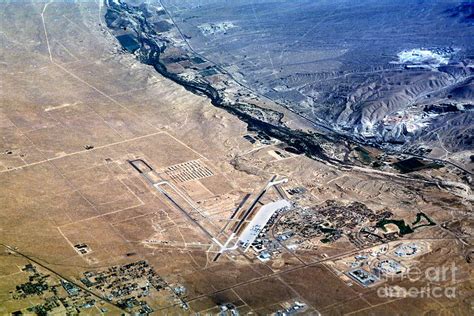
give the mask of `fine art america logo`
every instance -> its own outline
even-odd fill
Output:
[[[456,287],[453,286],[456,282],[456,273],[458,269],[454,263],[451,265],[435,266],[429,267],[423,270],[415,266],[407,267],[407,270],[402,274],[401,279],[402,281],[407,280],[412,283],[418,283],[423,282],[424,286],[417,286],[407,287],[386,285],[378,288],[377,293],[379,297],[383,297],[398,298],[402,297],[421,298],[439,298],[444,297],[452,299],[456,297]],[[384,277],[387,281],[396,279],[400,282],[400,275],[396,276],[384,275]]]

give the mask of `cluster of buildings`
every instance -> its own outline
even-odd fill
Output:
[[[286,316],[293,315],[298,313],[303,312],[306,307],[306,304],[298,301],[296,301],[290,304],[286,304],[290,306],[278,311],[273,315],[278,316]]]
[[[291,207],[291,203],[284,199],[283,199],[266,204],[261,207],[239,236],[239,244],[245,251],[252,247],[258,254],[257,258],[262,261],[268,261],[272,256],[272,254],[279,253],[279,243],[268,236],[269,231],[274,224],[278,216],[281,212],[290,208]]]
[[[371,272],[361,268],[357,268],[348,272],[348,275],[353,279],[357,281],[357,282],[365,287],[368,287],[375,284],[379,282],[379,277]]]
[[[230,303],[220,304],[219,307],[220,309],[219,316],[239,316],[239,314],[240,314],[236,306]]]
[[[420,249],[419,245],[415,242],[410,242],[412,243],[408,243],[400,245],[399,247],[395,249],[394,254],[399,257],[408,257],[413,256],[419,253]]]
[[[279,234],[288,231],[292,232],[299,237],[305,239],[319,238],[322,243],[330,243],[339,239],[344,235],[350,235],[367,225],[369,226],[393,215],[390,211],[383,211],[377,213],[370,209],[364,204],[358,202],[354,202],[348,205],[341,205],[334,201],[327,201],[325,205],[311,208],[301,208],[297,209],[283,218],[280,222],[278,228]]]
[[[169,300],[170,304],[177,303],[181,305],[183,309],[189,309],[183,298],[186,296],[186,288],[180,285],[172,286],[166,283],[153,269],[146,261],[142,260],[120,266],[114,266],[102,271],[92,271],[84,272],[80,280],[82,284],[67,280],[55,278],[48,274],[41,273],[35,265],[28,264],[22,269],[29,274],[28,281],[17,285],[12,295],[15,300],[39,301],[33,298],[39,298],[42,303],[31,306],[27,310],[27,314],[47,315],[51,313],[60,314],[79,314],[96,306],[103,313],[107,313],[108,309],[104,305],[106,300],[133,315],[142,316],[153,314],[155,310],[148,304],[147,297],[155,295],[159,292],[163,294],[163,299]],[[17,311],[15,315],[22,315],[23,311]]]
[[[363,287],[369,287],[380,283],[390,278],[392,279],[406,274],[411,263],[405,264],[406,260],[411,260],[414,256],[419,255],[426,250],[425,244],[421,242],[400,242],[394,249],[390,249],[389,244],[385,244],[373,247],[371,250],[359,253],[352,258],[354,259],[344,258],[340,260],[350,268],[343,273]]]
[[[269,145],[276,142],[275,141],[275,140],[268,136],[262,133],[258,133],[256,134],[250,134],[244,135],[244,139],[245,139],[251,143],[254,144],[258,143],[264,145]]]
[[[286,200],[283,199],[278,201],[269,203],[262,206],[243,231],[239,237],[239,242],[242,248],[246,250],[253,245],[257,238],[263,234],[268,230],[268,227],[272,226],[273,222],[270,222],[271,219],[275,219],[276,212],[286,208],[290,208],[291,204]]]
[[[102,271],[95,272],[91,271],[85,272],[80,280],[86,287],[90,288],[99,293],[108,300],[115,303],[120,307],[132,313],[139,315],[148,315],[154,311],[147,303],[145,298],[149,296],[152,291],[156,291],[167,290],[172,297],[176,296],[174,292],[170,290],[170,286],[160,277],[146,261],[143,260],[120,266],[114,266]]]
[[[40,272],[37,267],[31,264],[27,264],[22,270],[28,274],[28,281],[17,285],[15,290],[12,295],[14,300],[21,300],[38,301],[34,298],[41,298],[41,303],[30,306],[26,310],[26,314],[46,315],[52,313],[75,314],[88,310],[96,305],[96,300],[92,295],[64,279],[58,280],[50,275]],[[13,314],[22,315],[23,311],[17,311]]]

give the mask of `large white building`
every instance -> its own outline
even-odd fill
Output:
[[[291,207],[291,203],[284,199],[266,204],[261,207],[251,221],[246,227],[242,233],[239,237],[239,244],[246,250],[249,248],[258,236],[260,232],[264,227],[275,212],[282,209]]]

